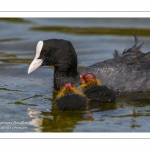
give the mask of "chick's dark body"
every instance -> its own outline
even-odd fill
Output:
[[[58,109],[63,110],[86,110],[87,108],[88,103],[86,98],[78,94],[72,93],[68,94],[65,94],[67,95],[61,97],[55,101],[55,103]]]
[[[85,90],[84,93],[88,99],[89,98],[90,100],[94,100],[104,102],[114,102],[116,99],[116,95],[114,91],[110,89],[105,86],[102,86],[97,85],[90,87]]]

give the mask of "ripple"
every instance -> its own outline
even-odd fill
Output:
[[[5,88],[0,88],[0,90],[8,91],[21,92],[25,92],[27,91],[17,90],[13,90]]]
[[[17,102],[10,102],[6,104],[13,104],[20,105],[33,106],[39,106],[37,104],[33,104],[23,103],[19,101],[15,101]]]

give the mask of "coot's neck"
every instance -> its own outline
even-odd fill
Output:
[[[54,72],[54,89],[56,90],[60,90],[60,88],[61,88],[67,83],[69,83],[74,84],[78,78],[78,74],[77,67],[71,67],[67,68],[55,67]]]

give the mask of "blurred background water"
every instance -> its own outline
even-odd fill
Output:
[[[28,68],[35,55],[35,51],[36,45],[39,40],[44,40],[54,38],[65,39],[71,41],[78,55],[78,69],[94,64],[94,63],[113,58],[113,52],[115,48],[121,53],[125,48],[129,48],[133,46],[134,42],[133,32],[139,34],[139,44],[144,41],[143,52],[149,52],[150,48],[150,18],[0,18],[0,100],[0,132],[150,132],[150,94],[135,94],[117,97],[117,103],[90,103],[89,109],[85,111],[62,111],[54,109],[53,104],[53,67],[41,67],[29,75],[27,73]]]

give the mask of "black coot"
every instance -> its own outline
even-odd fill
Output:
[[[146,53],[141,52],[141,48],[143,43],[138,46],[138,37],[134,34],[135,39],[135,43],[132,48],[126,49],[120,54],[115,50],[114,54],[114,58],[100,62],[85,68],[77,72],[77,56],[74,48],[71,42],[61,39],[51,39],[38,42],[36,49],[36,53],[35,57],[30,66],[27,73],[30,73],[36,69],[41,66],[54,66],[54,86],[55,90],[60,90],[64,85],[64,84],[69,82],[77,87],[81,86],[80,85],[80,74],[84,74],[90,72],[94,73],[97,78],[100,79],[102,84],[112,89],[116,92],[120,91],[120,93],[124,93],[145,92],[150,91],[150,52]]]

